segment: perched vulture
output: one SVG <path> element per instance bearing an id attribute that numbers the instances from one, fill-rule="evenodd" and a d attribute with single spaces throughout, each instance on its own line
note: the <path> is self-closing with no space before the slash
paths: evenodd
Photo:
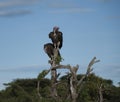
<path id="1" fill-rule="evenodd" d="M 63 44 L 63 36 L 62 32 L 59 31 L 59 27 L 56 27 L 56 25 L 53 29 L 53 31 L 49 33 L 49 37 L 52 41 L 55 48 L 57 48 L 61 49 L 61 48 Z"/>
<path id="2" fill-rule="evenodd" d="M 51 61 L 53 59 L 54 55 L 54 45 L 52 43 L 48 43 L 44 45 L 44 49 L 45 53 L 49 56 L 50 59 L 51 57 Z M 60 52 L 58 50 L 58 56 L 60 56 Z"/>

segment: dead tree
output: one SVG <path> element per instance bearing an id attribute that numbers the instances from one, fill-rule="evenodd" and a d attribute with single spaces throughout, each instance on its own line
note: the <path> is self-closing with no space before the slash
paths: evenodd
<path id="1" fill-rule="evenodd" d="M 77 92 L 77 88 L 78 86 L 80 90 L 83 83 L 83 81 L 86 77 L 90 76 L 89 75 L 93 70 L 92 66 L 96 63 L 100 61 L 95 59 L 97 58 L 95 56 L 90 62 L 87 68 L 86 74 L 82 76 L 83 77 L 79 80 L 77 80 L 77 74 L 76 74 L 79 68 L 79 66 L 78 65 L 71 67 L 73 66 L 67 65 L 60 65 L 54 66 L 50 69 L 52 70 L 63 69 L 68 69 L 69 70 L 71 74 L 70 80 L 69 84 L 70 82 L 70 88 L 69 86 L 70 90 L 70 93 L 72 98 L 72 102 L 76 102 L 77 98 L 78 98 L 78 94 L 80 91 L 79 89 Z"/>

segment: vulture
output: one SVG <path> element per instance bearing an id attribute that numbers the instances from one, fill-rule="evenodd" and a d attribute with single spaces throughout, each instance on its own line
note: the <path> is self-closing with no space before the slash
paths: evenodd
<path id="1" fill-rule="evenodd" d="M 61 49 L 63 44 L 63 36 L 62 32 L 59 31 L 59 27 L 55 26 L 53 29 L 53 31 L 49 33 L 49 37 L 52 41 L 53 44 L 55 48 L 57 48 Z"/>
<path id="2" fill-rule="evenodd" d="M 48 43 L 44 45 L 44 50 L 45 52 L 51 60 L 53 59 L 54 55 L 54 45 L 52 43 Z M 58 51 L 58 56 L 62 57 L 61 56 L 59 50 Z"/>

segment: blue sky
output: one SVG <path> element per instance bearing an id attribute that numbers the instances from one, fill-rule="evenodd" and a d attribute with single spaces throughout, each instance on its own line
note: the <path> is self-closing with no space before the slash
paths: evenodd
<path id="1" fill-rule="evenodd" d="M 50 66 L 48 63 L 48 56 L 44 53 L 43 49 L 43 45 L 52 41 L 48 37 L 49 32 L 53 29 L 54 26 L 59 26 L 61 31 L 63 32 L 63 36 L 64 40 L 62 49 L 60 50 L 61 54 L 64 59 L 63 64 L 69 64 L 74 65 L 79 64 L 80 68 L 79 69 L 79 73 L 85 73 L 88 64 L 91 59 L 95 56 L 102 61 L 96 64 L 95 63 L 93 72 L 97 75 L 108 79 L 112 79 L 116 85 L 120 80 L 120 45 L 119 47 L 120 41 L 120 0 L 0 0 L 0 89 L 4 88 L 3 87 L 3 83 L 9 82 L 17 78 L 32 78 L 36 77 L 41 70 L 49 68 Z"/>

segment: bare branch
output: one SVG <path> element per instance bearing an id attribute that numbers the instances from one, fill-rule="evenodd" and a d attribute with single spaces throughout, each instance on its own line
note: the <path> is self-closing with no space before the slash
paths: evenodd
<path id="1" fill-rule="evenodd" d="M 53 67 L 52 66 L 51 70 L 60 69 L 70 69 L 72 67 L 69 65 L 58 65 Z"/>
<path id="2" fill-rule="evenodd" d="M 84 77 L 81 78 L 81 81 L 80 79 L 77 85 L 78 85 L 78 86 L 82 84 L 83 80 L 90 74 L 90 72 L 94 71 L 93 70 L 92 66 L 96 63 L 100 61 L 101 60 L 96 60 L 96 57 L 94 57 L 90 62 L 87 68 L 86 74 L 82 76 Z"/>

